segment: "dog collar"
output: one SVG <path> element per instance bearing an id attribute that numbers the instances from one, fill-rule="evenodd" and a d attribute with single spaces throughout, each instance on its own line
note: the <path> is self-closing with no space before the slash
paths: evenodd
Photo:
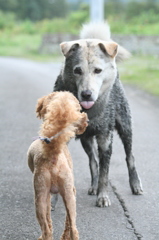
<path id="1" fill-rule="evenodd" d="M 60 132 L 49 138 L 50 137 L 37 136 L 39 137 L 34 138 L 34 140 L 39 139 L 42 141 L 46 142 L 48 144 L 55 138 L 56 138 L 61 135 L 63 131 Z"/>
<path id="2" fill-rule="evenodd" d="M 60 132 L 51 137 L 50 138 L 46 137 L 39 136 L 39 139 L 47 143 L 48 144 L 55 138 L 56 138 L 61 135 L 63 131 Z"/>

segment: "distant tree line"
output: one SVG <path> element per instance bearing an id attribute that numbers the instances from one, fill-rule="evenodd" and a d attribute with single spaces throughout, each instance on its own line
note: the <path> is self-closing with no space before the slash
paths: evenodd
<path id="1" fill-rule="evenodd" d="M 33 21 L 37 21 L 45 19 L 62 18 L 67 17 L 70 13 L 78 11 L 82 9 L 81 6 L 84 6 L 85 10 L 86 8 L 89 17 L 89 5 L 81 0 L 74 1 L 60 0 L 0 0 L 0 11 L 6 13 L 10 12 L 15 14 L 17 20 L 25 20 L 27 19 Z M 105 17 L 112 15 L 113 16 L 117 16 L 122 14 L 128 20 L 143 13 L 151 14 L 151 15 L 159 13 L 159 0 L 151 0 L 135 1 L 109 0 L 105 0 L 105 4 L 104 9 L 105 13 Z"/>
<path id="2" fill-rule="evenodd" d="M 77 34 L 83 23 L 88 22 L 89 20 L 89 4 L 85 3 L 81 0 L 74 1 L 68 3 L 68 0 L 0 0 L 0 34 L 3 30 L 3 32 L 15 34 L 32 34 L 57 33 L 62 33 L 66 32 L 68 33 Z M 114 0 L 105 0 L 105 7 L 104 5 L 105 17 L 111 26 L 111 31 L 115 33 L 121 33 L 126 34 L 130 33 L 139 34 L 152 35 L 150 34 L 158 35 L 159 29 L 159 0 L 132 1 Z"/>
<path id="3" fill-rule="evenodd" d="M 111 14 L 114 15 L 124 14 L 127 18 L 127 19 L 131 19 L 131 18 L 139 15 L 144 12 L 146 13 L 153 12 L 154 14 L 158 14 L 159 12 L 159 0 L 150 0 L 136 1 L 134 0 L 126 2 L 127 1 L 117 0 L 105 0 L 105 14 L 106 16 Z"/>
<path id="4" fill-rule="evenodd" d="M 68 3 L 64 0 L 0 0 L 0 10 L 7 13 L 7 12 L 11 12 L 15 13 L 17 19 L 23 19 L 21 20 L 29 19 L 32 21 L 38 21 L 46 18 L 51 19 L 56 17 L 60 17 L 63 18 L 67 15 L 68 11 Z"/>

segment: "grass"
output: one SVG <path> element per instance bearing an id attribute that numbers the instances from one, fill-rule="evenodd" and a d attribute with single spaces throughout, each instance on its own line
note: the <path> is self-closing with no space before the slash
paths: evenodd
<path id="1" fill-rule="evenodd" d="M 159 25 L 158 23 L 150 24 L 137 24 L 139 25 L 132 24 L 128 23 L 130 24 L 125 24 L 124 22 L 119 24 L 120 23 L 116 22 L 111 25 L 111 31 L 114 33 L 119 34 L 123 34 L 128 35 L 130 34 L 143 35 L 147 36 L 156 35 L 157 37 L 158 33 Z M 121 24 L 122 26 L 122 31 L 121 28 Z"/>
<path id="2" fill-rule="evenodd" d="M 159 96 L 159 57 L 155 56 L 133 56 L 128 60 L 123 63 L 120 63 L 119 68 L 121 78 L 124 83 L 131 84 L 139 87 L 154 95 Z"/>
<path id="3" fill-rule="evenodd" d="M 141 88 L 154 95 L 159 96 L 159 57 L 151 56 L 133 56 L 129 59 L 119 64 L 119 69 L 121 78 L 123 82 L 128 84 L 132 84 Z M 41 43 L 42 38 L 42 34 L 16 34 L 4 33 L 0 32 L 0 56 L 10 56 L 31 59 L 36 61 L 47 62 L 55 62 L 59 61 L 61 62 L 63 58 L 60 54 L 60 49 L 58 54 L 39 54 L 38 50 Z"/>
<path id="4" fill-rule="evenodd" d="M 39 54 L 39 47 L 41 43 L 42 39 L 42 35 L 40 34 L 31 34 L 33 35 L 25 34 L 14 34 L 0 33 L 0 56 L 10 56 L 24 58 L 31 59 L 33 60 L 46 62 L 47 61 L 57 61 L 60 59 L 61 61 L 60 52 L 60 47 L 59 50 L 59 54 Z"/>

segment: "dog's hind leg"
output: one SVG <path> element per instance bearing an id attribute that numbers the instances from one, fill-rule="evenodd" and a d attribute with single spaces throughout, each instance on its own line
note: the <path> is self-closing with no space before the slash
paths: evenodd
<path id="1" fill-rule="evenodd" d="M 50 214 L 48 214 L 48 210 L 47 201 L 45 198 L 47 198 L 47 197 L 39 195 L 40 196 L 36 197 L 35 201 L 36 213 L 37 219 L 40 225 L 42 232 L 42 236 L 37 239 L 39 240 L 52 240 L 52 225 L 51 221 Z"/>
<path id="2" fill-rule="evenodd" d="M 32 157 L 31 152 L 28 151 L 28 165 L 32 173 L 34 172 L 34 164 L 33 155 Z"/>
<path id="3" fill-rule="evenodd" d="M 122 109 L 118 109 L 116 117 L 116 124 L 115 126 L 118 133 L 121 139 L 125 149 L 127 166 L 128 167 L 129 179 L 130 186 L 133 194 L 139 195 L 143 193 L 142 186 L 141 182 L 136 169 L 134 155 L 133 157 L 132 150 L 132 133 L 131 120 L 130 111 L 125 99 L 121 108 Z M 125 102 L 125 106 L 124 104 Z"/>
<path id="4" fill-rule="evenodd" d="M 65 224 L 65 228 L 63 233 L 60 239 L 61 240 L 65 240 L 70 239 L 70 221 L 67 213 L 66 215 Z"/>
<path id="5" fill-rule="evenodd" d="M 51 194 L 48 194 L 47 201 L 47 215 L 46 216 L 48 224 L 49 227 L 51 232 L 53 231 L 52 226 L 51 211 Z"/>
<path id="6" fill-rule="evenodd" d="M 52 223 L 50 213 L 51 209 L 50 196 L 50 192 L 49 192 L 47 180 L 48 180 L 48 176 L 44 175 L 43 176 L 41 175 L 35 174 L 34 177 L 34 184 L 35 198 L 35 202 L 36 216 L 42 231 L 42 236 L 39 237 L 38 240 L 52 240 Z"/>
<path id="7" fill-rule="evenodd" d="M 65 206 L 67 212 L 65 224 L 65 228 L 61 238 L 61 240 L 79 240 L 79 236 L 78 231 L 76 227 L 76 203 L 75 192 L 74 188 L 70 185 L 71 180 L 69 181 L 68 179 L 68 183 L 66 183 L 62 186 L 64 187 L 62 191 L 61 190 L 61 195 L 62 195 Z"/>
<path id="8" fill-rule="evenodd" d="M 89 164 L 91 175 L 91 186 L 88 191 L 88 194 L 91 195 L 95 195 L 97 194 L 98 180 L 98 163 L 97 150 L 95 144 L 95 139 L 93 137 L 87 138 L 81 137 L 81 143 L 83 147 L 89 158 Z"/>

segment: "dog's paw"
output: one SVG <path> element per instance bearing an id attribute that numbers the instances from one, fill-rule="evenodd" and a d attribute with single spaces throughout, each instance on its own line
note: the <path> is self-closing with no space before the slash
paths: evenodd
<path id="1" fill-rule="evenodd" d="M 97 189 L 93 187 L 90 187 L 88 190 L 88 195 L 96 195 L 97 193 Z"/>
<path id="2" fill-rule="evenodd" d="M 99 207 L 107 207 L 111 205 L 111 204 L 110 200 L 108 196 L 104 196 L 102 197 L 98 197 L 96 202 L 96 206 Z"/>
<path id="3" fill-rule="evenodd" d="M 132 185 L 131 186 L 132 193 L 135 195 L 142 195 L 143 193 L 143 191 L 142 186 L 140 182 L 138 182 Z"/>
<path id="4" fill-rule="evenodd" d="M 143 190 L 141 182 L 139 176 L 138 178 L 138 174 L 137 176 L 134 177 L 134 176 L 130 178 L 130 186 L 133 194 L 136 195 L 142 195 L 143 194 Z"/>

